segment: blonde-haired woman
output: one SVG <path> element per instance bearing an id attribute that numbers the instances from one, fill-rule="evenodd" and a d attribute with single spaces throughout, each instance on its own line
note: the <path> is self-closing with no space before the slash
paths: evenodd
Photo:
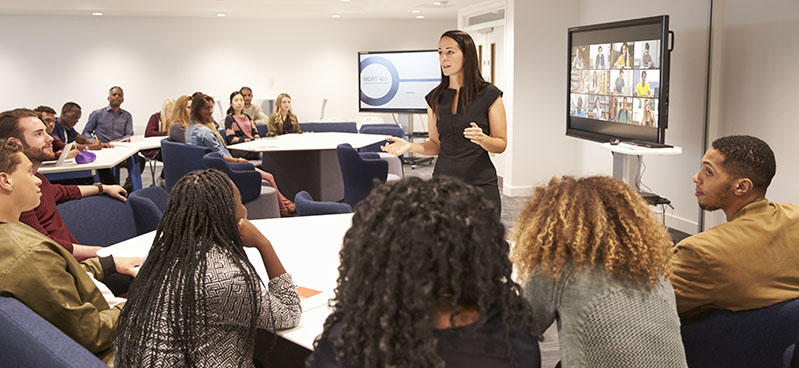
<path id="1" fill-rule="evenodd" d="M 290 133 L 301 133 L 299 122 L 291 107 L 291 97 L 286 93 L 280 93 L 276 99 L 274 111 L 269 117 L 267 124 L 268 131 L 267 136 L 270 137 Z"/>
<path id="2" fill-rule="evenodd" d="M 156 136 L 167 136 L 169 128 L 168 123 L 168 117 L 171 115 L 175 100 L 171 98 L 166 98 L 162 104 L 161 110 L 151 115 L 148 122 L 145 133 L 145 137 Z"/>
<path id="3" fill-rule="evenodd" d="M 577 179 L 572 177 L 554 178 L 548 185 L 536 188 L 530 201 L 519 217 L 513 231 L 512 239 L 515 245 L 511 256 L 524 283 L 524 293 L 531 305 L 542 332 L 557 319 L 561 358 L 563 367 L 687 367 L 673 290 L 669 281 L 672 241 L 662 225 L 654 217 L 648 206 L 632 187 L 614 178 L 597 176 Z"/>
<path id="4" fill-rule="evenodd" d="M 192 101 L 192 96 L 183 95 L 177 99 L 172 112 L 168 120 L 169 127 L 168 131 L 170 140 L 178 142 L 185 143 L 185 130 L 190 122 L 190 113 Z"/>

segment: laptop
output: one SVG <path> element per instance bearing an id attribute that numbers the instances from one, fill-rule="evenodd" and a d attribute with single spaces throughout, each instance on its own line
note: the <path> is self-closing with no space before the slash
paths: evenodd
<path id="1" fill-rule="evenodd" d="M 46 161 L 42 162 L 41 166 L 43 167 L 60 166 L 66 162 L 71 161 L 72 163 L 76 162 L 72 159 L 67 160 L 68 155 L 74 145 L 74 141 L 70 143 L 66 144 L 61 153 L 58 159 L 54 161 Z"/>

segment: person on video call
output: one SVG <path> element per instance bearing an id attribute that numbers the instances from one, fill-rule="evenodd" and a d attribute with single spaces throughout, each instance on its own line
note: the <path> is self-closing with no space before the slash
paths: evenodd
<path id="1" fill-rule="evenodd" d="M 650 53 L 650 47 L 648 42 L 644 44 L 644 49 L 642 57 L 642 62 L 641 66 L 644 68 L 650 68 L 654 66 L 654 63 L 652 57 Z"/>
<path id="2" fill-rule="evenodd" d="M 620 54 L 617 60 L 614 65 L 617 68 L 622 69 L 626 67 L 631 67 L 631 60 L 629 48 L 626 43 L 622 43 Z"/>
<path id="3" fill-rule="evenodd" d="M 641 125 L 643 125 L 649 127 L 656 127 L 656 122 L 654 114 L 652 111 L 651 106 L 649 101 L 645 102 L 643 107 L 644 109 L 642 120 L 641 118 Z"/>
<path id="4" fill-rule="evenodd" d="M 632 114 L 630 110 L 630 106 L 629 106 L 627 97 L 623 98 L 622 106 L 619 112 L 618 113 L 618 122 L 621 123 L 627 123 L 632 121 Z"/>
<path id="5" fill-rule="evenodd" d="M 496 205 L 496 216 L 501 215 L 501 201 L 498 188 L 496 171 L 488 153 L 502 153 L 506 149 L 507 141 L 505 108 L 502 98 L 502 91 L 482 78 L 475 45 L 468 33 L 458 30 L 446 31 L 440 38 L 438 51 L 441 68 L 441 83 L 427 95 L 429 139 L 421 143 L 413 143 L 391 136 L 382 150 L 397 155 L 413 152 L 426 155 L 438 155 L 433 176 L 453 176 L 482 189 L 485 197 Z"/>
<path id="6" fill-rule="evenodd" d="M 597 57 L 596 55 L 595 64 L 595 69 L 607 69 L 607 65 L 604 54 L 603 55 L 603 50 L 602 46 L 598 46 Z"/>
<path id="7" fill-rule="evenodd" d="M 649 84 L 646 80 L 647 75 L 646 71 L 641 71 L 641 80 L 636 87 L 634 92 L 636 96 L 641 97 L 651 97 L 651 89 Z"/>
<path id="8" fill-rule="evenodd" d="M 623 71 L 619 71 L 619 73 L 618 77 L 615 82 L 615 88 L 614 90 L 616 94 L 623 94 L 623 90 L 625 86 L 624 75 Z"/>

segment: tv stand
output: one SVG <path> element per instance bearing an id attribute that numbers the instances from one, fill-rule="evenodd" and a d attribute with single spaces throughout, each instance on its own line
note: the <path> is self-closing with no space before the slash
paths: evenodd
<path id="1" fill-rule="evenodd" d="M 642 156 L 669 155 L 678 155 L 682 153 L 681 147 L 672 146 L 661 148 L 652 148 L 635 145 L 623 142 L 616 145 L 608 143 L 602 143 L 601 146 L 606 149 L 610 150 L 613 156 L 613 177 L 621 180 L 633 186 L 642 196 L 646 200 L 652 205 L 664 205 L 671 204 L 669 200 L 655 194 L 641 191 L 639 173 L 641 172 Z"/>

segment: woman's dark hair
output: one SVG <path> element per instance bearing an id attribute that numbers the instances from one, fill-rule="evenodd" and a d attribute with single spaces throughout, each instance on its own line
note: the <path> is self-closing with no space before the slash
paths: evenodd
<path id="1" fill-rule="evenodd" d="M 469 105 L 483 87 L 489 83 L 481 77 L 478 57 L 474 41 L 468 33 L 458 30 L 451 30 L 444 33 L 440 38 L 448 37 L 454 40 L 458 45 L 463 54 L 463 65 L 462 69 L 464 73 L 463 88 L 461 92 L 461 99 L 463 106 L 463 110 L 466 111 Z M 432 109 L 438 116 L 439 112 L 439 101 L 442 94 L 445 90 L 449 88 L 449 77 L 444 75 L 442 70 L 440 83 L 432 92 Z"/>
<path id="2" fill-rule="evenodd" d="M 239 91 L 235 91 L 230 94 L 230 101 L 231 105 L 227 111 L 227 114 L 230 115 L 235 113 L 235 112 L 232 106 L 232 102 L 233 98 L 237 95 L 241 95 L 243 94 Z"/>
<path id="3" fill-rule="evenodd" d="M 210 123 L 210 121 L 205 121 L 202 116 L 201 111 L 205 106 L 208 103 L 214 104 L 213 97 L 200 93 L 195 93 L 192 97 L 192 103 L 191 110 L 190 119 L 196 122 L 204 124 Z M 203 103 L 197 103 L 201 101 Z"/>
<path id="4" fill-rule="evenodd" d="M 400 182 L 379 185 L 356 207 L 351 227 L 345 235 L 340 256 L 339 275 L 335 298 L 331 302 L 333 313 L 326 319 L 324 333 L 314 342 L 329 341 L 336 347 L 338 362 L 342 365 L 354 362 L 365 367 L 443 367 L 444 363 L 436 351 L 437 343 L 434 333 L 434 305 L 449 301 L 455 313 L 449 318 L 452 325 L 461 310 L 460 305 L 475 306 L 479 311 L 477 326 L 485 324 L 489 315 L 496 316 L 503 326 L 508 359 L 512 360 L 510 337 L 511 330 L 533 331 L 533 317 L 517 283 L 511 279 L 512 266 L 509 260 L 509 247 L 505 239 L 505 228 L 496 216 L 490 216 L 493 207 L 483 196 L 482 191 L 453 178 L 441 177 L 427 181 L 417 178 L 408 178 Z M 341 334 L 330 335 L 333 325 L 341 326 Z"/>
<path id="5" fill-rule="evenodd" d="M 248 338 L 246 342 L 248 351 L 253 351 L 259 307 L 260 280 L 244 251 L 235 217 L 233 184 L 224 173 L 213 169 L 190 172 L 179 180 L 171 191 L 163 216 L 158 226 L 153 244 L 145 261 L 130 288 L 128 301 L 119 318 L 116 342 L 116 360 L 124 366 L 141 367 L 147 360 L 153 365 L 159 364 L 158 347 L 150 349 L 148 354 L 142 354 L 148 346 L 157 346 L 164 338 L 179 344 L 185 366 L 194 366 L 209 357 L 196 355 L 200 346 L 210 343 L 206 334 L 210 323 L 207 301 L 209 296 L 204 277 L 208 271 L 207 254 L 215 247 L 228 256 L 244 277 L 244 288 L 250 297 L 247 302 L 253 313 L 250 319 Z M 253 358 L 244 356 L 238 365 L 245 366 Z"/>

